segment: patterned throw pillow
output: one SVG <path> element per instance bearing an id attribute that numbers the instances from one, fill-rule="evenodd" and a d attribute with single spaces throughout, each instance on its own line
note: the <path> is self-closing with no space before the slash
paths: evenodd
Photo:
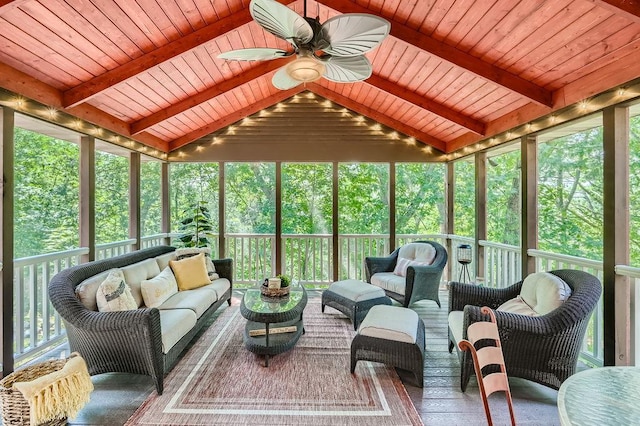
<path id="1" fill-rule="evenodd" d="M 168 263 L 171 268 L 175 277 L 180 291 L 198 288 L 211 283 L 207 271 L 204 254 L 200 252 L 200 254 L 180 260 L 173 260 Z"/>
<path id="2" fill-rule="evenodd" d="M 409 266 L 424 266 L 429 265 L 426 263 L 399 257 L 395 268 L 393 272 L 396 275 L 404 277 L 406 276 L 406 273 Z"/>
<path id="3" fill-rule="evenodd" d="M 150 308 L 159 306 L 163 303 L 170 297 L 178 292 L 178 287 L 177 282 L 171 269 L 168 265 L 159 275 L 149 280 L 143 280 L 141 283 L 141 292 L 145 305 Z"/>
<path id="4" fill-rule="evenodd" d="M 118 269 L 110 270 L 109 276 L 99 285 L 96 295 L 96 300 L 99 312 L 108 312 L 130 310 L 137 309 L 138 305 L 132 295 L 131 290 L 125 281 L 122 271 Z"/>
<path id="5" fill-rule="evenodd" d="M 207 247 L 202 247 L 200 248 L 179 248 L 175 250 L 176 260 L 180 260 L 197 255 L 197 254 L 204 253 L 208 273 L 210 281 L 212 281 L 219 278 L 219 275 L 216 273 L 215 266 L 212 261 L 211 256 L 211 249 Z"/>

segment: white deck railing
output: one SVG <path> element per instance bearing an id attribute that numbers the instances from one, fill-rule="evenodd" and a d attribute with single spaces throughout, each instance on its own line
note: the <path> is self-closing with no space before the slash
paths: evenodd
<path id="1" fill-rule="evenodd" d="M 23 302 L 16 303 L 15 320 L 15 352 L 17 363 L 61 341 L 65 336 L 61 321 L 48 302 L 47 285 L 51 277 L 61 270 L 79 263 L 81 256 L 88 253 L 87 247 L 74 250 L 24 258 L 15 260 L 15 299 Z M 325 287 L 333 281 L 333 236 L 328 234 L 316 235 L 288 235 L 282 235 L 282 271 L 296 280 L 310 286 Z M 275 234 L 226 234 L 226 256 L 234 259 L 234 284 L 253 285 L 265 277 L 273 276 L 275 272 Z M 365 279 L 364 258 L 368 256 L 387 256 L 390 251 L 389 236 L 351 234 L 338 236 L 338 279 Z M 501 288 L 521 280 L 520 248 L 486 241 L 479 241 L 485 249 L 485 270 L 484 285 Z M 602 263 L 576 257 L 550 253 L 529 249 L 528 254 L 536 258 L 537 271 L 565 268 L 586 270 L 602 279 Z M 602 302 L 591 319 L 582 354 L 584 359 L 597 365 L 602 365 Z M 452 249 L 449 255 L 449 261 L 452 266 L 452 279 L 457 281 L 461 265 L 457 260 L 457 246 L 462 243 L 473 245 L 474 239 L 452 235 L 403 235 L 396 237 L 396 248 L 413 240 L 426 239 L 435 240 L 444 245 L 450 240 Z M 136 240 L 125 240 L 113 243 L 97 245 L 96 250 L 97 258 L 102 259 L 130 252 Z M 640 279 L 640 269 L 621 266 L 616 269 L 619 274 L 633 277 L 634 306 L 640 306 L 640 290 L 636 292 L 635 280 Z M 158 234 L 142 238 L 142 247 L 148 247 L 163 244 L 166 238 L 174 235 Z M 218 253 L 217 238 L 213 239 L 212 253 Z M 469 269 L 474 279 L 475 257 Z"/>

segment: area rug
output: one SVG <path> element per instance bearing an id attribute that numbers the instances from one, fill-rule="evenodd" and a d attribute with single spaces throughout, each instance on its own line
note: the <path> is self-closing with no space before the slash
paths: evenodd
<path id="1" fill-rule="evenodd" d="M 128 421 L 127 425 L 357 425 L 365 426 L 392 425 L 422 425 L 421 420 L 395 370 L 382 364 L 359 361 L 354 376 L 350 372 L 350 343 L 355 334 L 351 323 L 342 314 L 329 308 L 327 313 L 321 313 L 319 299 L 310 299 L 304 313 L 305 333 L 291 351 L 271 357 L 268 368 L 264 367 L 264 359 L 248 351 L 243 344 L 244 318 L 240 315 L 238 306 L 232 306 L 220 315 L 165 379 L 164 393 L 160 396 L 154 391 Z"/>

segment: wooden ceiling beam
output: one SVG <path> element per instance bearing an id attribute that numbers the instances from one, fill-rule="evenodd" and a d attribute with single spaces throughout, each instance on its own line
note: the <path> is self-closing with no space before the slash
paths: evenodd
<path id="1" fill-rule="evenodd" d="M 526 80 L 454 47 L 412 29 L 396 21 L 390 20 L 391 26 L 390 35 L 396 38 L 438 57 L 475 75 L 525 97 L 536 103 L 549 107 L 553 106 L 552 92 L 549 91 Z M 318 0 L 324 5 L 341 13 L 361 13 L 376 14 L 370 10 L 348 0 Z"/>
<path id="2" fill-rule="evenodd" d="M 86 101 L 111 87 L 195 48 L 252 21 L 248 7 L 244 9 L 165 45 L 155 50 L 125 63 L 75 87 L 63 92 L 63 107 L 70 107 Z M 290 4 L 293 0 L 278 0 L 283 4 Z"/>
<path id="3" fill-rule="evenodd" d="M 635 22 L 636 23 L 640 23 L 640 0 L 589 0 L 598 6 L 606 9 L 614 13 L 625 17 Z"/>
<path id="4" fill-rule="evenodd" d="M 277 92 L 272 95 L 261 100 L 249 106 L 240 109 L 210 124 L 182 136 L 174 140 L 169 142 L 169 151 L 175 150 L 194 141 L 223 128 L 231 125 L 234 123 L 286 99 L 305 90 L 305 86 L 301 85 L 292 89 Z"/>
<path id="5" fill-rule="evenodd" d="M 138 134 L 151 127 L 179 114 L 204 103 L 212 99 L 264 75 L 276 70 L 289 61 L 285 59 L 259 63 L 253 68 L 241 74 L 210 87 L 199 93 L 169 106 L 130 124 L 132 134 Z"/>
<path id="6" fill-rule="evenodd" d="M 446 142 L 419 131 L 412 127 L 408 126 L 403 123 L 396 121 L 372 108 L 365 106 L 331 90 L 317 83 L 312 83 L 307 86 L 309 90 L 359 114 L 363 115 L 379 123 L 412 137 L 425 144 L 433 147 L 443 152 L 446 150 Z"/>
<path id="7" fill-rule="evenodd" d="M 393 82 L 374 74 L 364 82 L 419 107 L 467 129 L 479 135 L 485 135 L 486 129 L 486 125 L 482 122 L 455 111 L 439 103 L 421 96 L 403 87 L 398 83 Z"/>

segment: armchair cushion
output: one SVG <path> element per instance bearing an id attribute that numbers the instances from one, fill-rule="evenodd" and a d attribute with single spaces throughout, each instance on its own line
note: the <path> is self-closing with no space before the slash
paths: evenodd
<path id="1" fill-rule="evenodd" d="M 401 258 L 418 261 L 429 265 L 432 264 L 436 256 L 436 249 L 432 244 L 418 243 L 413 242 L 405 245 L 400 248 L 398 252 L 398 257 Z"/>
<path id="2" fill-rule="evenodd" d="M 395 268 L 394 269 L 393 273 L 398 276 L 405 277 L 409 266 L 424 266 L 429 265 L 426 263 L 399 257 Z"/>
<path id="3" fill-rule="evenodd" d="M 381 272 L 373 275 L 370 280 L 372 284 L 381 288 L 385 290 L 393 292 L 401 295 L 405 295 L 406 283 L 406 278 L 397 275 L 392 272 Z"/>
<path id="4" fill-rule="evenodd" d="M 571 289 L 567 283 L 555 275 L 547 272 L 538 272 L 529 275 L 524 279 L 520 293 L 523 302 L 530 306 L 537 314 L 544 315 L 560 307 L 571 294 Z"/>
<path id="5" fill-rule="evenodd" d="M 514 313 L 522 315 L 531 316 L 537 316 L 541 315 L 537 312 L 523 300 L 521 295 L 519 295 L 514 298 L 507 301 L 498 307 L 497 310 L 502 311 Z"/>

